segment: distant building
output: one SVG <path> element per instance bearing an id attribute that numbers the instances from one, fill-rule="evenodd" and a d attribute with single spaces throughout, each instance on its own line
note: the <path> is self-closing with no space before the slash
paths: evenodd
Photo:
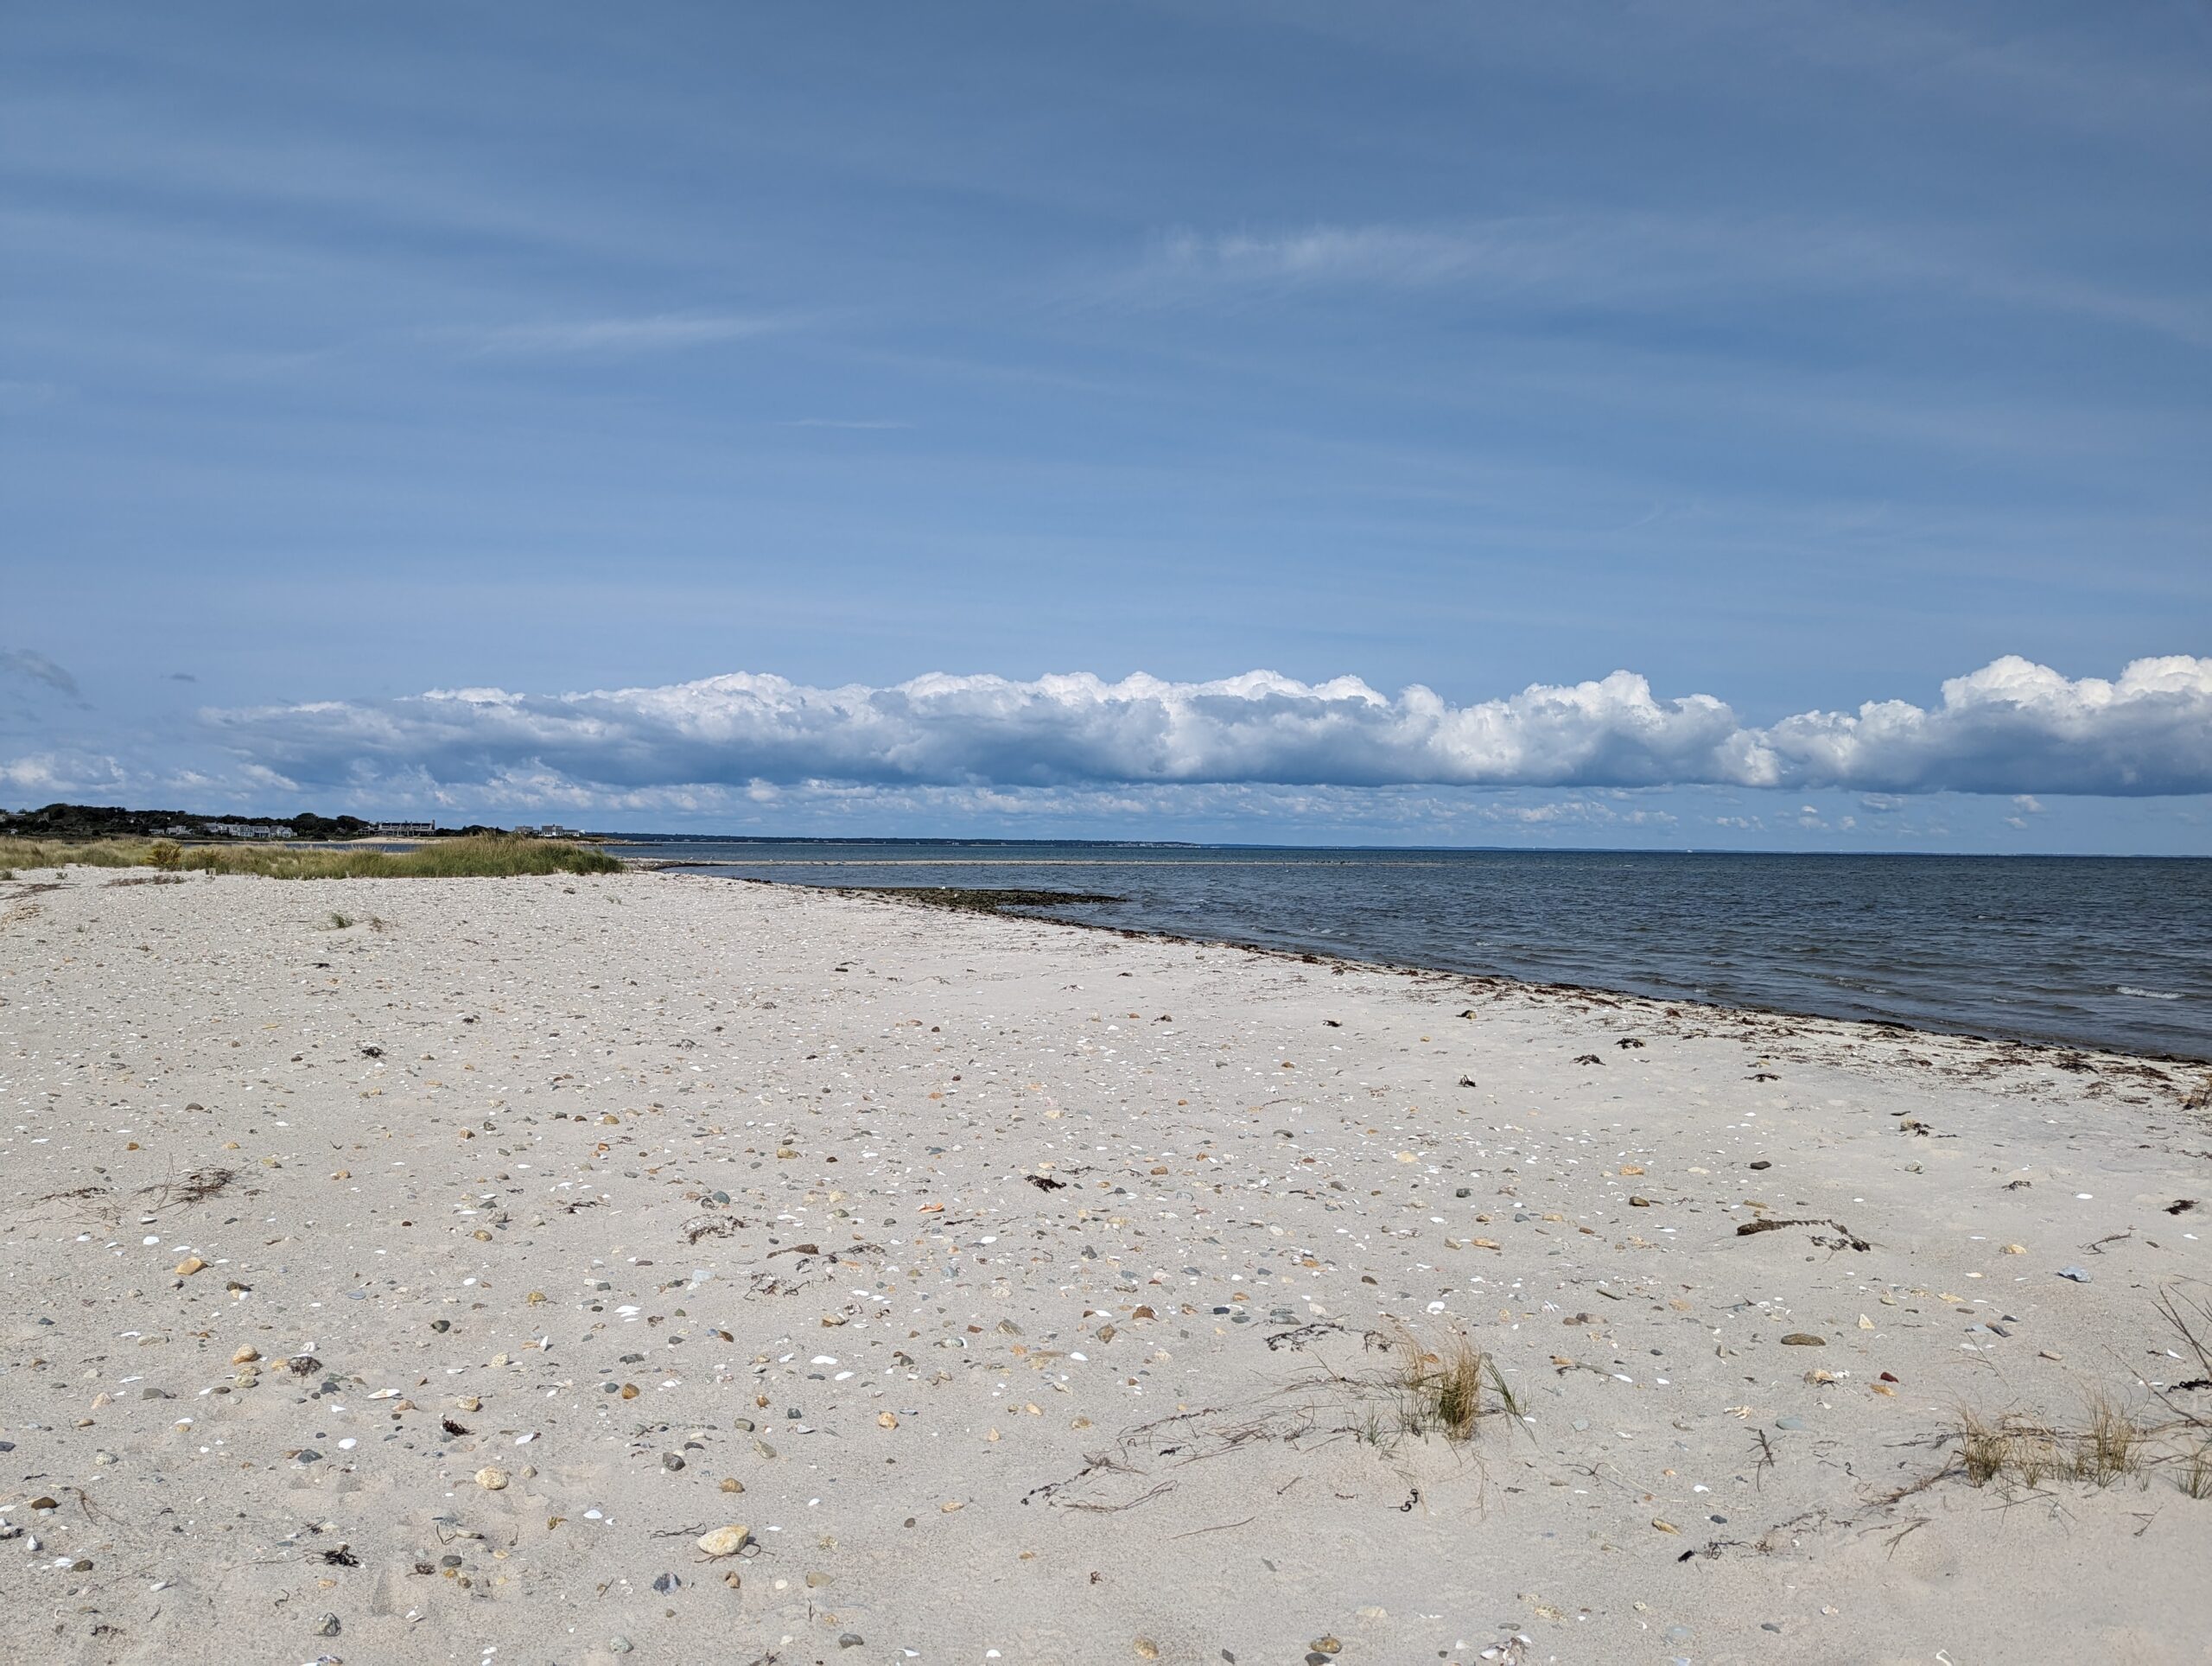
<path id="1" fill-rule="evenodd" d="M 549 838 L 575 839 L 582 836 L 581 830 L 550 823 L 536 826 L 518 825 L 514 830 L 518 835 Z"/>
<path id="2" fill-rule="evenodd" d="M 372 830 L 377 835 L 404 836 L 427 836 L 435 834 L 436 827 L 435 822 L 391 821 L 374 823 Z"/>
<path id="3" fill-rule="evenodd" d="M 206 824 L 206 831 L 210 834 L 241 839 L 257 840 L 278 840 L 290 836 L 289 827 L 237 822 L 212 822 Z"/>

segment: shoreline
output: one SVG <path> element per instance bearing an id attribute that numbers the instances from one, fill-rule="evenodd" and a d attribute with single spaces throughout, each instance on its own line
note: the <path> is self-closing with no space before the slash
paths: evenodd
<path id="1" fill-rule="evenodd" d="M 2163 1307 L 2212 1317 L 2212 1121 L 2116 1055 L 2056 1051 L 1157 938 L 784 885 L 708 886 L 657 873 L 489 879 L 124 881 L 81 868 L 0 893 L 0 1226 L 16 1319 L 0 1358 L 0 1577 L 41 1658 L 75 1662 L 549 1660 L 577 1666 L 712 1658 L 1060 1666 L 1128 1661 L 1744 1662 L 2202 1657 L 2212 1625 L 2212 1499 L 2188 1491 L 2192 1441 L 2212 1443 L 2212 1392 Z M 2099 1404 L 2142 1432 L 2127 1466 L 2023 1474 L 2046 1447 L 2071 1464 Z M 2003 1431 L 2016 1467 L 1975 1476 L 1968 1417 Z"/>
<path id="2" fill-rule="evenodd" d="M 2212 1056 L 2100 1047 L 2046 1039 L 1990 1035 L 1970 1030 L 1935 1028 L 1897 1019 L 1853 1018 L 1745 1002 L 1724 1002 L 1688 996 L 1659 996 L 1626 989 L 1388 960 L 1372 960 L 1324 951 L 1309 951 L 1226 937 L 1212 937 L 1014 912 L 1015 907 L 1061 906 L 1057 903 L 974 908 L 933 900 L 931 893 L 964 891 L 972 887 L 912 887 L 823 885 L 804 881 L 702 874 L 703 878 L 842 895 L 874 897 L 917 906 L 960 906 L 966 912 L 999 912 L 1003 918 L 1031 919 L 1137 940 L 1235 948 L 1253 954 L 1370 972 L 1455 978 L 1481 989 L 1511 988 L 1604 1003 L 1690 1008 L 1724 1019 L 1729 1016 L 1859 1027 L 1875 1031 L 2080 1058 L 2094 1058 L 2207 1072 L 2198 1091 L 2212 1092 Z M 624 861 L 635 871 L 682 873 L 703 864 Z M 1122 900 L 1082 893 L 1059 893 L 1067 903 Z M 983 896 L 1034 894 L 979 886 L 971 889 Z M 911 900 L 899 894 L 910 888 L 917 893 Z"/>

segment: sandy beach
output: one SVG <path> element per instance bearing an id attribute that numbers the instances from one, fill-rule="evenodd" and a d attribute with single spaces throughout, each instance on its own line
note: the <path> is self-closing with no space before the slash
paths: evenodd
<path id="1" fill-rule="evenodd" d="M 2212 1124 L 2202 1067 L 1363 968 L 687 875 L 294 882 L 69 870 L 0 883 L 0 1181 L 8 1300 L 0 1373 L 0 1657 L 27 1661 L 968 1663 L 1981 1662 L 2212 1661 L 2212 1497 L 2190 1497 L 2180 1460 L 1972 1485 L 1954 1436 L 1967 1415 L 2082 1428 L 2100 1400 L 2147 1427 L 2212 1415 L 2202 1366 L 2158 1307 L 2212 1297 Z M 1486 1357 L 1470 1439 L 1435 1426 L 1416 1383 L 1468 1346 Z"/>

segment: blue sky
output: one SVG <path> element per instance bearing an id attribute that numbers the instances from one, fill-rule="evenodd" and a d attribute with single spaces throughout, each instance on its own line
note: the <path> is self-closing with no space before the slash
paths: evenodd
<path id="1" fill-rule="evenodd" d="M 19 8 L 0 67 L 1 804 L 57 798 L 793 832 L 950 832 L 1878 849 L 2212 851 L 2211 660 L 2212 337 L 2212 21 L 2191 4 L 1029 4 Z M 1648 678 L 1649 710 L 1604 678 Z"/>

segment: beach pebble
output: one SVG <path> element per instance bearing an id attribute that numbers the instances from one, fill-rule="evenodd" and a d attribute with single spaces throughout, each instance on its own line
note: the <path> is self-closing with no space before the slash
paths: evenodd
<path id="1" fill-rule="evenodd" d="M 698 1549 L 709 1557 L 725 1557 L 737 1555 L 750 1536 L 749 1528 L 742 1524 L 733 1524 L 709 1530 L 694 1541 Z"/>
<path id="2" fill-rule="evenodd" d="M 511 1483 L 507 1472 L 495 1466 L 486 1466 L 476 1472 L 474 1479 L 478 1485 L 486 1491 L 504 1490 Z"/>
<path id="3" fill-rule="evenodd" d="M 1785 1335 L 1781 1339 L 1782 1345 L 1796 1346 L 1827 1346 L 1825 1339 L 1816 1334 L 1797 1331 Z"/>

